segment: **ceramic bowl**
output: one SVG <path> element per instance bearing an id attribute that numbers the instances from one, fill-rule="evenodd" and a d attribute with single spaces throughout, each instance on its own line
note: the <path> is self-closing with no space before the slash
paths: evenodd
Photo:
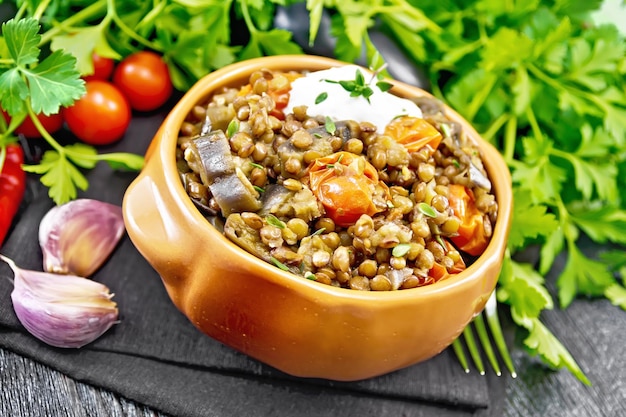
<path id="1" fill-rule="evenodd" d="M 292 275 L 249 254 L 229 240 L 206 220 L 187 196 L 176 169 L 175 152 L 180 125 L 195 104 L 205 101 L 222 86 L 239 86 L 245 83 L 252 72 L 264 68 L 275 70 L 319 70 L 344 64 L 331 59 L 314 56 L 278 56 L 251 60 L 231 65 L 207 75 L 188 91 L 163 122 L 147 151 L 145 167 L 128 189 L 124 197 L 123 210 L 128 233 L 135 246 L 159 274 L 173 302 L 199 330 L 220 342 L 291 375 L 339 380 L 359 380 L 387 373 L 429 359 L 450 345 L 474 316 L 480 313 L 496 284 L 503 259 L 511 217 L 512 195 L 509 170 L 497 150 L 479 137 L 475 130 L 455 112 L 446 107 L 449 118 L 461 123 L 466 132 L 481 149 L 486 169 L 492 182 L 499 210 L 491 241 L 482 255 L 463 272 L 429 286 L 389 292 L 367 292 L 333 287 Z M 429 95 L 424 90 L 394 81 L 393 93 L 405 97 Z"/>

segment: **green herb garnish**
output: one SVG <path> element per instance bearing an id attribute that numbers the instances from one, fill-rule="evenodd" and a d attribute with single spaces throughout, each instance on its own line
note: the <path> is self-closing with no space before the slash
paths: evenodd
<path id="1" fill-rule="evenodd" d="M 363 96 L 369 103 L 369 99 L 374 92 L 370 86 L 366 82 L 362 72 L 357 68 L 354 80 L 343 80 L 339 81 L 331 80 L 324 80 L 330 83 L 339 84 L 345 90 L 349 92 L 351 97 L 356 97 Z"/>
<path id="2" fill-rule="evenodd" d="M 253 185 L 253 187 L 256 191 L 260 193 L 264 193 L 265 191 L 265 189 L 259 186 L 255 185 Z"/>
<path id="3" fill-rule="evenodd" d="M 424 202 L 422 202 L 418 204 L 418 210 L 423 214 L 428 217 L 435 218 L 437 217 L 437 213 L 435 209 L 431 206 Z"/>
<path id="4" fill-rule="evenodd" d="M 226 134 L 228 138 L 232 138 L 234 134 L 238 132 L 240 124 L 238 119 L 234 118 L 229 123 L 227 127 L 227 131 Z"/>
<path id="5" fill-rule="evenodd" d="M 327 229 L 323 227 L 319 229 L 318 229 L 313 233 L 310 235 L 311 237 L 322 234 L 322 233 Z"/>
<path id="6" fill-rule="evenodd" d="M 322 92 L 317 96 L 315 100 L 315 104 L 319 104 L 326 100 L 328 97 L 328 93 L 326 92 Z"/>
<path id="7" fill-rule="evenodd" d="M 441 124 L 440 125 L 440 130 L 444 137 L 449 138 L 451 137 L 451 131 L 449 126 L 447 123 L 443 123 Z"/>
<path id="8" fill-rule="evenodd" d="M 331 135 L 334 135 L 336 131 L 336 126 L 333 120 L 328 116 L 326 116 L 325 119 L 325 128 L 327 132 Z"/>
<path id="9" fill-rule="evenodd" d="M 283 230 L 286 226 L 286 224 L 275 216 L 271 214 L 268 214 L 265 219 L 268 224 L 277 227 Z"/>
<path id="10" fill-rule="evenodd" d="M 448 247 L 443 239 L 441 235 L 437 234 L 435 237 L 436 241 L 441 245 L 444 250 L 444 254 L 448 252 Z"/>
<path id="11" fill-rule="evenodd" d="M 384 81 L 380 81 L 376 83 L 376 86 L 383 92 L 385 92 L 389 90 L 393 87 L 393 84 Z"/>
<path id="12" fill-rule="evenodd" d="M 289 271 L 289 268 L 284 264 L 277 259 L 273 257 L 271 257 L 271 262 L 280 269 L 285 271 Z"/>
<path id="13" fill-rule="evenodd" d="M 316 279 L 316 275 L 309 271 L 306 271 L 308 272 L 304 274 L 304 277 L 307 279 L 315 281 Z"/>
<path id="14" fill-rule="evenodd" d="M 254 162 L 250 162 L 250 165 L 254 167 L 255 168 L 261 169 L 263 170 L 266 168 L 264 167 L 263 166 L 259 164 Z"/>
<path id="15" fill-rule="evenodd" d="M 395 257 L 402 257 L 408 253 L 411 247 L 412 246 L 408 243 L 401 243 L 397 245 L 392 249 L 392 255 Z"/>

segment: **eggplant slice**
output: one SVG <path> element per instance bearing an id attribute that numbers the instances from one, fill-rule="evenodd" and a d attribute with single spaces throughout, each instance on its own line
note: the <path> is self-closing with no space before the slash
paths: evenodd
<path id="1" fill-rule="evenodd" d="M 262 208 L 258 193 L 245 175 L 234 163 L 228 139 L 222 130 L 216 130 L 192 140 L 185 157 L 191 168 L 200 174 L 203 183 L 207 185 L 225 217 L 232 213 L 236 213 L 248 211 L 255 212 Z"/>

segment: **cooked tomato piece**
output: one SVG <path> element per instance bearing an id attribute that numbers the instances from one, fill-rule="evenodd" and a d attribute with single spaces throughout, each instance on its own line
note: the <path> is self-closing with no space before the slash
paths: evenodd
<path id="1" fill-rule="evenodd" d="M 461 221 L 458 231 L 458 235 L 451 238 L 452 242 L 462 251 L 474 256 L 480 255 L 485 249 L 489 241 L 484 230 L 484 221 L 483 216 L 476 207 L 473 192 L 463 185 L 455 184 L 449 185 L 449 193 L 448 197 L 449 203 L 455 214 Z"/>
<path id="2" fill-rule="evenodd" d="M 309 167 L 309 177 L 311 189 L 326 210 L 326 214 L 337 224 L 341 226 L 348 226 L 355 223 L 362 214 L 373 215 L 385 209 L 374 205 L 374 196 L 381 190 L 388 194 L 387 186 L 380 181 L 376 169 L 362 157 L 349 152 L 338 152 L 329 156 L 316 159 Z"/>
<path id="3" fill-rule="evenodd" d="M 410 152 L 414 152 L 419 150 L 426 145 L 430 146 L 433 150 L 437 149 L 442 139 L 442 135 L 434 126 L 424 119 L 415 117 L 406 116 L 402 116 L 394 119 L 385 127 L 385 134 L 392 137 L 397 142 L 403 145 Z"/>

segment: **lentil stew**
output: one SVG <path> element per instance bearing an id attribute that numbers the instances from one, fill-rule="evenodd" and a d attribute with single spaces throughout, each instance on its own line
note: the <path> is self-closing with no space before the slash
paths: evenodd
<path id="1" fill-rule="evenodd" d="M 307 74 L 263 70 L 252 73 L 248 84 L 237 88 L 226 88 L 194 107 L 180 129 L 176 154 L 177 166 L 186 192 L 206 218 L 236 244 L 257 257 L 307 279 L 334 286 L 358 290 L 384 291 L 413 288 L 431 284 L 463 270 L 481 254 L 490 240 L 498 209 L 479 149 L 463 132 L 460 125 L 447 117 L 443 106 L 434 98 L 411 98 L 422 117 L 401 112 L 381 126 L 368 121 L 368 113 L 360 120 L 338 118 L 336 114 L 318 114 L 311 111 L 312 106 L 294 103 L 293 87 Z M 373 114 L 378 110 L 372 97 L 349 90 L 351 78 L 319 83 L 314 102 L 332 103 L 335 97 L 324 96 L 330 84 L 340 84 L 349 100 L 366 101 Z M 371 82 L 367 87 L 379 94 L 391 95 Z"/>

